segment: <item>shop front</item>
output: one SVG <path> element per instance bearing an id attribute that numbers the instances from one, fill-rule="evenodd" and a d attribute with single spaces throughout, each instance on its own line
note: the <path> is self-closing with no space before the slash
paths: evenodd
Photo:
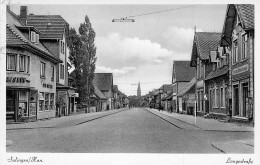
<path id="1" fill-rule="evenodd" d="M 16 87 L 8 86 L 6 92 L 6 118 L 7 122 L 18 122 L 31 121 L 35 121 L 37 118 L 37 91 L 32 88 L 28 88 Z"/>
<path id="2" fill-rule="evenodd" d="M 250 77 L 249 68 L 248 64 L 245 64 L 232 70 L 232 117 L 234 119 L 246 120 L 254 118 L 253 117 L 253 112 L 252 108 L 253 108 L 252 104 L 253 100 L 252 99 L 252 95 L 250 92 L 250 80 L 251 82 Z"/>

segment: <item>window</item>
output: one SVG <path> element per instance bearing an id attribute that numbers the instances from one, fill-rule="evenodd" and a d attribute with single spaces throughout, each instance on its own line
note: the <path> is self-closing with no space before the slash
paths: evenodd
<path id="1" fill-rule="evenodd" d="M 45 93 L 41 92 L 39 94 L 39 111 L 43 111 L 44 109 L 44 96 L 43 98 L 44 94 Z"/>
<path id="2" fill-rule="evenodd" d="M 220 91 L 220 103 L 221 107 L 225 107 L 225 88 L 221 88 Z"/>
<path id="3" fill-rule="evenodd" d="M 19 72 L 25 72 L 26 68 L 26 56 L 23 55 L 19 55 Z"/>
<path id="4" fill-rule="evenodd" d="M 247 35 L 245 34 L 246 35 L 242 35 L 242 55 L 241 59 L 246 59 L 247 57 Z"/>
<path id="5" fill-rule="evenodd" d="M 52 110 L 54 109 L 54 93 L 50 93 L 50 104 L 49 109 Z"/>
<path id="6" fill-rule="evenodd" d="M 39 42 L 39 34 L 36 34 L 35 37 L 35 43 L 38 44 Z"/>
<path id="7" fill-rule="evenodd" d="M 60 41 L 60 52 L 63 53 L 65 52 L 65 43 L 62 41 Z"/>
<path id="8" fill-rule="evenodd" d="M 26 91 L 19 91 L 19 104 L 18 117 L 28 116 L 28 109 L 27 104 L 28 106 L 28 92 Z"/>
<path id="9" fill-rule="evenodd" d="M 30 56 L 27 56 L 27 73 L 30 73 Z"/>
<path id="10" fill-rule="evenodd" d="M 31 33 L 31 41 L 34 42 L 36 41 L 36 34 L 33 30 Z"/>
<path id="11" fill-rule="evenodd" d="M 237 48 L 238 44 L 237 46 L 237 40 L 235 40 L 233 46 L 233 64 L 237 63 L 238 61 L 238 46 Z"/>
<path id="12" fill-rule="evenodd" d="M 65 53 L 65 44 L 66 43 L 62 42 L 62 53 Z"/>
<path id="13" fill-rule="evenodd" d="M 55 75 L 54 71 L 55 73 L 54 66 L 51 66 L 51 73 L 52 71 L 51 77 L 51 81 L 54 81 L 54 73 Z"/>
<path id="14" fill-rule="evenodd" d="M 45 93 L 45 110 L 49 110 L 49 93 Z"/>
<path id="15" fill-rule="evenodd" d="M 41 62 L 40 75 L 41 78 L 45 78 L 45 67 L 46 67 L 44 62 Z"/>
<path id="16" fill-rule="evenodd" d="M 60 64 L 60 79 L 64 79 L 64 65 L 62 64 Z"/>
<path id="17" fill-rule="evenodd" d="M 215 106 L 218 107 L 219 105 L 219 88 L 216 88 L 215 97 Z"/>
<path id="18" fill-rule="evenodd" d="M 15 71 L 16 69 L 16 55 L 14 54 L 7 54 L 7 70 L 10 71 Z"/>
<path id="19" fill-rule="evenodd" d="M 60 51 L 62 54 L 62 47 L 63 43 L 64 42 L 60 41 Z"/>

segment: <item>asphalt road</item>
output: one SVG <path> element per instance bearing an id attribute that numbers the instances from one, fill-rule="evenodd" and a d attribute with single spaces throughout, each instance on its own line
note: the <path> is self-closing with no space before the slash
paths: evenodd
<path id="1" fill-rule="evenodd" d="M 254 134 L 240 133 L 207 132 L 203 131 L 177 120 L 173 122 L 170 122 L 143 109 L 139 108 L 134 108 L 88 122 L 79 125 L 71 124 L 71 127 L 66 121 L 66 127 L 32 129 L 28 130 L 24 129 L 18 130 L 7 130 L 7 139 L 12 140 L 13 144 L 7 147 L 7 152 L 20 152 L 71 153 L 221 153 L 220 151 L 211 146 L 211 143 L 217 141 L 250 138 Z"/>

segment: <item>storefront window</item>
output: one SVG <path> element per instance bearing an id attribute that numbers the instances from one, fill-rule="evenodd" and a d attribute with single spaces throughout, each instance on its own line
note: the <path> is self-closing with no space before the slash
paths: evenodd
<path id="1" fill-rule="evenodd" d="M 220 94 L 221 100 L 220 99 L 221 103 L 221 107 L 225 107 L 225 88 L 221 88 L 220 90 Z"/>
<path id="2" fill-rule="evenodd" d="M 19 104 L 18 115 L 19 117 L 28 116 L 28 107 L 27 109 L 28 101 L 28 97 L 27 93 L 29 92 L 25 91 L 19 91 Z"/>
<path id="3" fill-rule="evenodd" d="M 50 96 L 50 109 L 53 110 L 54 108 L 54 93 L 51 93 Z"/>
<path id="4" fill-rule="evenodd" d="M 44 109 L 44 96 L 43 98 L 44 94 L 42 91 L 39 95 L 39 111 L 43 111 Z"/>
<path id="5" fill-rule="evenodd" d="M 49 93 L 45 93 L 45 110 L 49 110 Z"/>
<path id="6" fill-rule="evenodd" d="M 30 95 L 29 100 L 30 98 L 29 102 L 30 100 L 29 107 L 29 116 L 36 116 L 36 108 L 37 94 L 39 92 L 35 91 L 30 91 Z"/>

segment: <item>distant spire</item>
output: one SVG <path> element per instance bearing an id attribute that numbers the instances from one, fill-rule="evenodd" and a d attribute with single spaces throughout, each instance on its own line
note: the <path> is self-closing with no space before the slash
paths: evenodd
<path id="1" fill-rule="evenodd" d="M 141 90 L 140 86 L 140 82 L 139 80 L 137 91 L 137 97 L 141 97 Z"/>

